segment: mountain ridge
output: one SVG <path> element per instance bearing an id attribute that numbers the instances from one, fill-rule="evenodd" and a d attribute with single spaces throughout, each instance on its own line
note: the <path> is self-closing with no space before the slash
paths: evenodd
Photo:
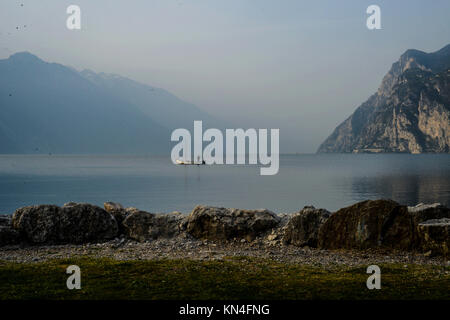
<path id="1" fill-rule="evenodd" d="M 176 124 L 191 127 L 192 123 L 181 111 L 188 113 L 196 107 L 186 108 L 189 104 L 179 99 L 172 98 L 171 105 L 158 104 L 156 98 L 164 91 L 168 97 L 175 97 L 161 88 L 153 94 L 153 100 L 145 92 L 149 86 L 127 79 L 136 86 L 135 94 L 140 96 L 138 103 L 132 99 L 132 94 L 125 95 L 125 86 L 119 92 L 118 88 L 108 89 L 105 84 L 96 83 L 73 68 L 56 63 L 47 62 L 28 52 L 18 52 L 5 59 L 0 60 L 0 153 L 83 153 L 134 153 L 167 154 L 170 150 L 170 133 L 172 129 L 161 115 L 164 112 L 179 120 Z M 213 118 L 199 109 L 195 109 L 199 120 Z M 122 81 L 126 78 L 117 76 Z M 105 82 L 112 81 L 105 78 Z"/>
<path id="2" fill-rule="evenodd" d="M 325 141 L 318 148 L 318 153 L 402 152 L 409 153 L 450 153 L 450 44 L 435 52 L 429 53 L 413 49 L 405 51 L 384 77 L 376 93 L 371 96 L 356 109 L 354 113 L 341 123 Z"/>
<path id="3" fill-rule="evenodd" d="M 222 123 L 204 111 L 192 104 L 182 100 L 165 89 L 155 87 L 147 85 L 117 74 L 101 72 L 97 73 L 91 70 L 85 69 L 79 73 L 84 77 L 103 89 L 114 95 L 118 95 L 125 98 L 136 106 L 143 112 L 151 117 L 157 114 L 159 124 L 171 130 L 186 126 L 191 127 L 194 120 L 202 120 L 208 127 L 224 127 Z"/>

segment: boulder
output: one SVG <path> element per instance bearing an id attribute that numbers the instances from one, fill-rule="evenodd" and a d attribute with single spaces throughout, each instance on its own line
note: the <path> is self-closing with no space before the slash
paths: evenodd
<path id="1" fill-rule="evenodd" d="M 128 214 L 122 223 L 124 228 L 125 235 L 129 238 L 140 241 L 144 241 L 149 238 L 149 226 L 153 223 L 154 214 L 139 210 L 131 207 L 132 211 L 127 209 Z"/>
<path id="2" fill-rule="evenodd" d="M 197 206 L 188 217 L 187 222 L 187 232 L 193 236 L 200 239 L 217 240 L 225 241 L 236 238 L 251 241 L 260 235 L 270 230 L 280 222 L 280 218 L 274 213 L 266 209 L 252 210 L 231 209 L 205 206 Z"/>
<path id="3" fill-rule="evenodd" d="M 25 239 L 32 243 L 82 243 L 100 241 L 111 239 L 117 235 L 118 231 L 117 223 L 114 217 L 100 207 L 88 204 L 83 204 L 71 203 L 61 207 L 50 205 L 41 205 L 24 207 L 19 209 L 14 213 L 12 221 L 13 227 L 23 235 Z"/>
<path id="4" fill-rule="evenodd" d="M 0 226 L 0 246 L 11 245 L 12 245 L 20 243 L 20 234 L 15 230 L 8 226 Z"/>
<path id="5" fill-rule="evenodd" d="M 362 249 L 380 247 L 392 248 L 404 250 L 408 250 L 413 248 L 415 243 L 415 227 L 413 220 L 406 207 L 399 204 L 391 200 L 367 200 L 339 210 L 331 215 L 327 220 L 320 228 L 319 232 L 318 247 L 325 249 L 332 249 L 347 248 Z"/>
<path id="6" fill-rule="evenodd" d="M 78 204 L 80 203 L 74 202 L 68 202 L 64 204 L 63 207 L 68 207 L 73 206 Z"/>
<path id="7" fill-rule="evenodd" d="M 0 226 L 11 226 L 12 216 L 13 215 L 9 215 L 3 214 L 5 215 L 0 215 Z"/>
<path id="8" fill-rule="evenodd" d="M 35 206 L 30 206 L 19 208 L 14 212 L 12 220 L 12 226 L 23 235 L 24 238 L 32 243 L 51 243 L 59 241 L 59 220 L 62 210 L 61 208 L 55 205 L 37 205 Z"/>
<path id="9" fill-rule="evenodd" d="M 319 229 L 322 225 L 327 220 L 331 213 L 324 209 L 317 209 L 312 206 L 306 206 L 299 212 L 292 215 L 284 229 L 282 239 L 285 244 L 292 244 L 298 246 L 302 246 L 317 247 Z"/>
<path id="10" fill-rule="evenodd" d="M 178 212 L 174 212 L 167 214 L 159 214 L 155 215 L 153 224 L 150 228 L 150 233 L 154 239 L 157 238 L 170 238 L 179 235 L 181 232 L 183 227 L 184 221 L 187 218 L 182 213 Z"/>
<path id="11" fill-rule="evenodd" d="M 276 227 L 272 228 L 271 232 L 267 234 L 264 238 L 265 243 L 269 245 L 279 245 L 283 243 L 283 238 L 285 234 L 285 231 L 286 227 L 292 216 L 292 212 L 291 214 L 285 213 L 280 213 L 276 215 L 280 219 Z"/>
<path id="12" fill-rule="evenodd" d="M 128 215 L 133 213 L 142 212 L 146 212 L 144 211 L 143 211 L 137 208 L 133 207 L 129 207 L 125 209 L 126 215 Z"/>
<path id="13" fill-rule="evenodd" d="M 446 257 L 449 255 L 450 241 L 450 218 L 443 218 L 441 219 L 435 219 L 426 221 L 418 225 L 418 232 L 421 248 L 425 253 L 430 251 L 434 255 L 442 255 Z"/>
<path id="14" fill-rule="evenodd" d="M 119 234 L 123 234 L 125 233 L 125 229 L 123 225 L 123 222 L 128 214 L 127 210 L 123 208 L 122 204 L 111 202 L 105 202 L 104 205 L 105 210 L 112 215 L 113 215 L 117 222 L 118 226 L 118 232 Z"/>
<path id="15" fill-rule="evenodd" d="M 124 207 L 119 203 L 109 202 L 105 202 L 104 205 L 105 210 L 108 212 L 120 211 L 124 210 Z"/>
<path id="16" fill-rule="evenodd" d="M 124 219 L 123 224 L 126 236 L 137 241 L 143 241 L 161 238 L 168 238 L 173 237 L 179 234 L 181 229 L 181 225 L 184 217 L 181 213 L 177 212 L 166 214 L 156 214 L 150 213 L 134 208 L 128 208 L 127 210 L 128 216 Z"/>
<path id="17" fill-rule="evenodd" d="M 423 222 L 428 220 L 446 218 L 450 218 L 450 209 L 444 206 L 439 203 L 429 204 L 425 204 L 421 203 L 412 207 L 408 207 L 408 211 L 411 215 L 416 226 Z"/>
<path id="18" fill-rule="evenodd" d="M 61 242 L 76 243 L 94 242 L 107 240 L 115 238 L 118 234 L 118 224 L 114 217 L 103 209 L 97 206 L 89 204 L 78 204 L 71 206 L 62 208 L 62 213 L 60 218 L 59 239 Z"/>

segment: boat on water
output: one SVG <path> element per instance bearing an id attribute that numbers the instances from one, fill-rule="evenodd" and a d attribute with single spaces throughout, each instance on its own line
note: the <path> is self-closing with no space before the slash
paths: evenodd
<path id="1" fill-rule="evenodd" d="M 196 162 L 194 161 L 177 160 L 176 159 L 176 164 L 181 165 L 206 165 L 206 162 L 204 160 Z"/>

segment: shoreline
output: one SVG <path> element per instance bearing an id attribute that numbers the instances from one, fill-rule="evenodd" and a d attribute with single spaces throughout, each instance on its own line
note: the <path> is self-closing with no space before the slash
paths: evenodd
<path id="1" fill-rule="evenodd" d="M 430 257 L 425 254 L 406 252 L 387 252 L 368 250 L 364 251 L 348 250 L 324 250 L 312 248 L 301 248 L 293 246 L 278 245 L 274 246 L 260 246 L 237 244 L 219 244 L 211 242 L 206 244 L 198 240 L 184 242 L 182 246 L 179 241 L 170 240 L 156 241 L 152 243 L 143 243 L 132 241 L 127 241 L 120 247 L 116 246 L 119 241 L 115 240 L 98 244 L 72 245 L 34 246 L 21 248 L 16 246 L 3 247 L 0 251 L 0 262 L 17 263 L 36 263 L 61 259 L 94 258 L 109 258 L 120 261 L 155 260 L 179 260 L 210 261 L 223 260 L 230 257 L 241 258 L 250 258 L 265 259 L 287 264 L 321 267 L 327 269 L 340 266 L 355 267 L 378 264 L 428 265 L 450 267 L 450 261 L 442 257 Z"/>
<path id="2" fill-rule="evenodd" d="M 377 249 L 357 250 L 328 250 L 267 242 L 263 239 L 257 239 L 252 242 L 243 242 L 239 241 L 225 242 L 208 241 L 196 239 L 192 237 L 181 236 L 175 238 L 141 242 L 123 238 L 102 242 L 77 245 L 71 244 L 22 246 L 17 245 L 0 247 L 0 262 L 25 263 L 36 263 L 59 259 L 96 258 L 109 258 L 120 261 L 161 260 L 174 260 L 215 261 L 233 257 L 238 258 L 248 258 L 265 259 L 287 264 L 321 267 L 326 269 L 340 266 L 355 267 L 376 264 L 389 264 L 450 266 L 450 260 L 440 256 L 430 256 L 425 253 L 397 251 L 390 251 Z"/>
<path id="3" fill-rule="evenodd" d="M 391 200 L 366 200 L 333 212 L 309 206 L 293 214 L 277 214 L 265 209 L 251 210 L 198 206 L 188 215 L 175 212 L 164 214 L 154 214 L 134 208 L 123 208 L 119 203 L 105 202 L 104 208 L 84 203 L 68 203 L 61 207 L 50 205 L 29 206 L 17 209 L 12 217 L 0 215 L 0 260 L 22 263 L 83 256 L 121 260 L 187 259 L 211 261 L 231 257 L 245 257 L 269 259 L 286 263 L 307 264 L 319 266 L 346 265 L 352 266 L 379 263 L 428 264 L 445 266 L 449 264 L 450 228 L 450 209 L 438 204 L 420 204 L 414 207 L 403 206 Z"/>

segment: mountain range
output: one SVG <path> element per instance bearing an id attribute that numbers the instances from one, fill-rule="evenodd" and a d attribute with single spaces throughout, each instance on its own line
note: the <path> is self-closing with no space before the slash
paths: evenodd
<path id="1" fill-rule="evenodd" d="M 360 106 L 356 110 L 353 114 L 337 127 L 334 131 L 321 145 L 318 150 L 319 153 L 369 153 L 390 152 L 413 153 L 450 153 L 450 44 L 440 50 L 432 53 L 427 53 L 417 50 L 407 50 L 393 66 L 383 79 L 378 91 Z"/>
<path id="2" fill-rule="evenodd" d="M 58 153 L 63 154 L 108 153 L 112 154 L 129 153 L 168 154 L 171 147 L 170 134 L 176 128 L 191 128 L 194 120 L 202 120 L 205 127 L 224 128 L 228 126 L 197 107 L 178 98 L 166 90 L 146 85 L 118 75 L 94 72 L 90 70 L 78 71 L 70 67 L 55 63 L 48 63 L 27 52 L 20 52 L 0 61 L 0 153 Z M 379 89 L 333 132 L 319 147 L 318 153 L 362 153 L 394 152 L 417 153 L 450 153 L 450 44 L 438 51 L 430 53 L 408 49 L 392 67 L 383 79 Z"/>
<path id="3" fill-rule="evenodd" d="M 175 128 L 192 128 L 194 120 L 203 120 L 209 127 L 220 126 L 220 122 L 190 103 L 185 102 L 165 90 L 142 84 L 122 76 L 95 72 L 86 70 L 80 72 L 60 64 L 46 62 L 27 52 L 12 54 L 8 59 L 0 60 L 0 153 L 57 153 L 64 154 L 87 153 L 110 153 L 114 154 L 129 153 L 167 154 L 171 147 L 170 134 Z"/>

